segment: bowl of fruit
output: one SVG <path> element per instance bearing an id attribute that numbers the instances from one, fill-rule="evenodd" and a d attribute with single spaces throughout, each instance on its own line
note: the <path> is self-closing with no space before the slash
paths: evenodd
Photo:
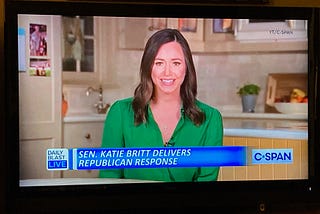
<path id="1" fill-rule="evenodd" d="M 308 113 L 308 98 L 306 94 L 303 90 L 295 88 L 291 91 L 289 100 L 275 100 L 274 105 L 274 106 L 278 112 L 286 114 L 304 114 Z"/>

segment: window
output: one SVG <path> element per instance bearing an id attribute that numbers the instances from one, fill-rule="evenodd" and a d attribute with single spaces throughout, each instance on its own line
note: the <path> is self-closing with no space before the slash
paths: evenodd
<path id="1" fill-rule="evenodd" d="M 62 16 L 62 31 L 63 35 L 62 42 L 63 40 L 62 51 L 62 70 L 65 72 L 94 72 L 94 46 L 95 42 L 94 27 L 94 20 L 92 16 L 71 16 L 73 17 L 66 16 Z"/>

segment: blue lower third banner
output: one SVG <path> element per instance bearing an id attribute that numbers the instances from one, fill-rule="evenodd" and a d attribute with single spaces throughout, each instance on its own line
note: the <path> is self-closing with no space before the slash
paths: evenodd
<path id="1" fill-rule="evenodd" d="M 230 166 L 243 166 L 259 164 L 289 164 L 293 163 L 293 148 L 275 149 L 254 149 L 244 146 L 219 146 L 215 147 L 172 147 L 150 148 L 75 148 L 69 149 L 61 148 L 47 149 L 47 170 L 78 170 L 118 168 L 150 168 L 173 167 L 207 167 Z"/>
<path id="2" fill-rule="evenodd" d="M 118 168 L 150 168 L 173 167 L 196 167 L 203 166 L 201 167 L 212 166 L 242 166 L 246 165 L 247 155 L 246 147 L 228 147 L 225 146 L 221 147 L 183 147 L 139 148 L 123 148 L 117 149 L 113 148 L 109 149 L 98 148 L 82 149 L 83 148 L 73 149 L 73 164 L 72 169 L 82 170 L 83 169 L 95 169 Z"/>
<path id="3" fill-rule="evenodd" d="M 172 147 L 150 148 L 77 148 L 69 149 L 68 153 L 66 153 L 66 149 L 48 149 L 47 154 L 47 170 L 78 170 L 97 169 L 120 168 L 150 168 L 173 167 L 191 167 L 234 166 L 243 166 L 247 165 L 247 147 L 243 146 L 220 146 L 218 147 Z M 66 156 L 68 159 L 66 162 Z"/>

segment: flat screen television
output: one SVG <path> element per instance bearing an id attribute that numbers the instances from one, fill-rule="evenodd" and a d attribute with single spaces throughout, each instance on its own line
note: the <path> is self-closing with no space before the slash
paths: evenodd
<path id="1" fill-rule="evenodd" d="M 315 8 L 301 8 L 262 6 L 256 5 L 236 6 L 202 1 L 170 2 L 121 2 L 106 1 L 92 2 L 8 1 L 5 6 L 5 77 L 6 111 L 5 124 L 6 150 L 7 210 L 12 213 L 39 212 L 116 212 L 157 210 L 162 211 L 203 211 L 207 209 L 238 212 L 266 212 L 274 210 L 298 209 L 300 205 L 317 204 L 319 191 L 319 105 L 319 77 L 318 73 L 319 53 L 319 10 Z M 189 43 L 197 73 L 198 92 L 197 98 L 218 109 L 222 116 L 223 126 L 223 146 L 214 148 L 172 147 L 150 147 L 103 150 L 100 146 L 104 123 L 108 113 L 102 111 L 117 100 L 132 96 L 139 79 L 140 62 L 146 42 L 151 35 L 163 28 L 174 28 L 179 30 Z M 150 166 L 156 170 L 170 170 L 174 168 L 217 167 L 220 171 L 215 181 L 157 181 L 138 179 L 99 178 L 99 170 L 109 170 L 118 166 L 122 168 Z M 242 109 L 238 88 L 247 83 L 259 85 L 260 89 L 255 107 L 249 111 Z M 123 165 L 114 162 L 104 165 L 97 162 L 107 159 L 107 151 L 114 151 L 114 157 L 120 158 L 120 152 L 125 151 L 127 155 L 120 160 Z M 136 154 L 140 164 L 135 165 L 130 162 L 129 152 L 156 151 L 153 157 Z M 167 165 L 151 164 L 150 160 L 159 161 L 159 152 L 171 158 Z M 304 106 L 288 112 L 279 108 L 277 104 Z M 199 156 L 176 157 L 174 151 L 182 150 Z M 293 94 L 306 99 L 293 100 Z M 100 101 L 103 105 L 101 113 L 97 107 Z M 172 153 L 167 155 L 168 148 Z"/>

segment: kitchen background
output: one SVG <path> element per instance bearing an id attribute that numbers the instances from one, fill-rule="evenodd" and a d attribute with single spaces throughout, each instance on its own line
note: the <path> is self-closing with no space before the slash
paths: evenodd
<path id="1" fill-rule="evenodd" d="M 203 20 L 197 22 L 198 31 L 194 32 L 184 32 L 193 51 L 193 56 L 198 78 L 198 98 L 217 108 L 221 111 L 242 112 L 241 100 L 237 93 L 238 88 L 246 83 L 256 83 L 262 88 L 257 101 L 256 112 L 264 112 L 267 89 L 267 82 L 269 73 L 307 73 L 308 67 L 307 42 L 306 38 L 287 38 L 281 39 L 271 37 L 267 30 L 277 28 L 268 26 L 262 31 L 266 32 L 260 39 L 253 38 L 237 39 L 233 30 L 217 32 L 212 33 L 213 20 Z M 139 80 L 139 68 L 145 40 L 154 32 L 149 30 L 153 20 L 147 19 L 120 19 L 118 20 L 96 20 L 100 25 L 100 30 L 108 34 L 97 36 L 97 42 L 96 47 L 104 47 L 96 52 L 98 58 L 96 62 L 101 64 L 96 66 L 96 72 L 100 73 L 99 78 L 89 83 L 84 80 L 75 80 L 74 72 L 63 72 L 64 93 L 69 104 L 69 113 L 77 113 L 88 110 L 95 111 L 92 107 L 97 100 L 94 96 L 90 97 L 83 96 L 87 87 L 93 85 L 97 89 L 101 84 L 103 88 L 103 100 L 108 103 L 113 103 L 115 100 L 131 96 Z M 167 24 L 171 27 L 178 28 L 179 24 L 169 19 Z M 236 19 L 232 21 L 233 29 L 239 24 Z M 107 25 L 110 29 L 102 29 Z M 239 38 L 242 32 L 237 32 Z M 71 77 L 65 77 L 71 73 Z M 102 65 L 109 62 L 109 65 Z"/>
<path id="2" fill-rule="evenodd" d="M 258 84 L 262 89 L 257 101 L 256 112 L 264 112 L 267 81 L 268 73 L 306 73 L 308 64 L 307 61 L 307 55 L 304 53 L 257 53 L 253 54 L 249 53 L 236 53 L 232 54 L 194 54 L 194 62 L 197 70 L 198 86 L 198 98 L 217 108 L 221 111 L 229 111 L 242 112 L 241 99 L 237 93 L 238 87 L 248 82 Z M 139 66 L 139 62 L 141 58 L 142 52 L 136 51 L 122 51 L 119 61 L 119 72 L 117 72 L 117 80 L 120 87 L 114 88 L 105 88 L 103 95 L 104 101 L 111 103 L 118 99 L 130 96 L 132 96 L 138 81 Z M 64 89 L 66 94 L 66 98 L 69 103 L 69 113 L 86 110 L 95 111 L 92 107 L 98 98 L 91 99 L 81 95 L 84 95 L 87 86 L 75 86 L 65 84 Z"/>

